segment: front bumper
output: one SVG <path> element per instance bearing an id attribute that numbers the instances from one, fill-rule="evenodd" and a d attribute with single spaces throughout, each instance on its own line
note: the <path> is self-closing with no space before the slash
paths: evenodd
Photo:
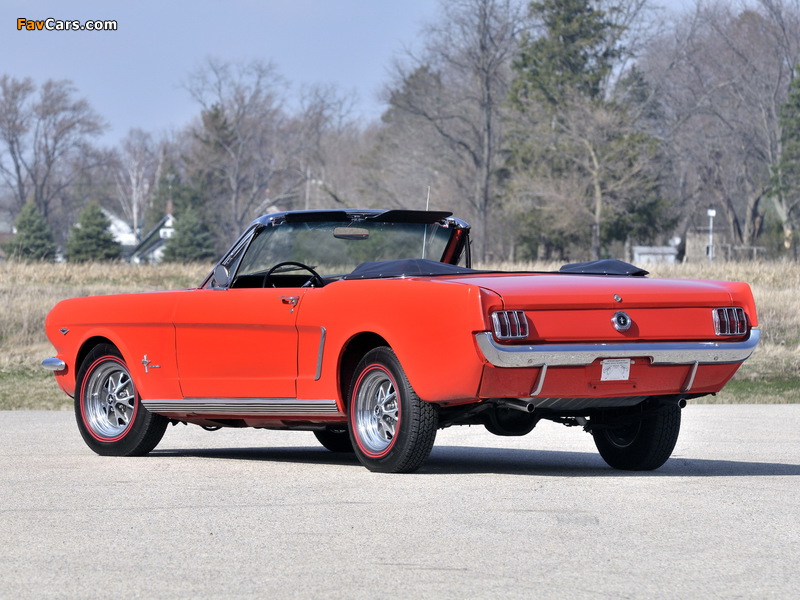
<path id="1" fill-rule="evenodd" d="M 43 360 L 41 364 L 43 368 L 54 372 L 63 371 L 66 367 L 66 363 L 62 360 L 54 357 L 50 357 Z"/>
<path id="2" fill-rule="evenodd" d="M 716 341 L 706 342 L 658 342 L 578 344 L 516 345 L 502 345 L 496 342 L 490 332 L 476 333 L 476 342 L 485 358 L 491 365 L 502 368 L 580 366 L 590 365 L 597 359 L 647 357 L 655 365 L 681 365 L 730 364 L 741 363 L 751 355 L 760 339 L 760 328 L 752 328 L 748 340 L 733 342 Z"/>

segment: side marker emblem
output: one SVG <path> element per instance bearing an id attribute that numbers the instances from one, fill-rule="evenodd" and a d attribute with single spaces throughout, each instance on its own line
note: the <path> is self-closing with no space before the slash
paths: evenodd
<path id="1" fill-rule="evenodd" d="M 161 368 L 160 367 L 160 365 L 150 364 L 153 362 L 148 359 L 147 355 L 146 353 L 141 361 L 143 365 L 145 370 L 145 373 L 149 373 L 149 369 Z"/>

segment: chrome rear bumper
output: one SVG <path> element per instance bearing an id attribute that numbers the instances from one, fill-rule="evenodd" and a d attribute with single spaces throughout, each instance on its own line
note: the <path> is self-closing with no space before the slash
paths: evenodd
<path id="1" fill-rule="evenodd" d="M 657 342 L 577 344 L 513 345 L 503 345 L 496 342 L 490 332 L 483 332 L 476 334 L 477 344 L 487 361 L 495 367 L 511 368 L 528 367 L 583 366 L 603 358 L 621 358 L 650 357 L 652 364 L 667 365 L 712 364 L 741 363 L 751 355 L 760 339 L 760 328 L 752 328 L 748 339 L 736 342 L 713 341 L 709 342 Z"/>

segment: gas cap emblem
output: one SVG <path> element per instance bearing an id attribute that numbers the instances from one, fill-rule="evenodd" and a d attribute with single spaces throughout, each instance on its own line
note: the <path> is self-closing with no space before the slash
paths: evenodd
<path id="1" fill-rule="evenodd" d="M 630 328 L 632 324 L 632 320 L 626 312 L 622 311 L 617 311 L 613 316 L 611 320 L 614 327 L 617 331 L 626 331 Z"/>

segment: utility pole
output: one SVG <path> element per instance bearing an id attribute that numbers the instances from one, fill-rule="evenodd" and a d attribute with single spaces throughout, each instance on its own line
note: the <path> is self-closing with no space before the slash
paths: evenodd
<path id="1" fill-rule="evenodd" d="M 713 221 L 716 214 L 716 210 L 712 208 L 707 209 L 707 214 L 709 218 L 709 240 L 707 250 L 708 260 L 710 264 L 713 260 L 714 255 L 713 234 Z"/>

